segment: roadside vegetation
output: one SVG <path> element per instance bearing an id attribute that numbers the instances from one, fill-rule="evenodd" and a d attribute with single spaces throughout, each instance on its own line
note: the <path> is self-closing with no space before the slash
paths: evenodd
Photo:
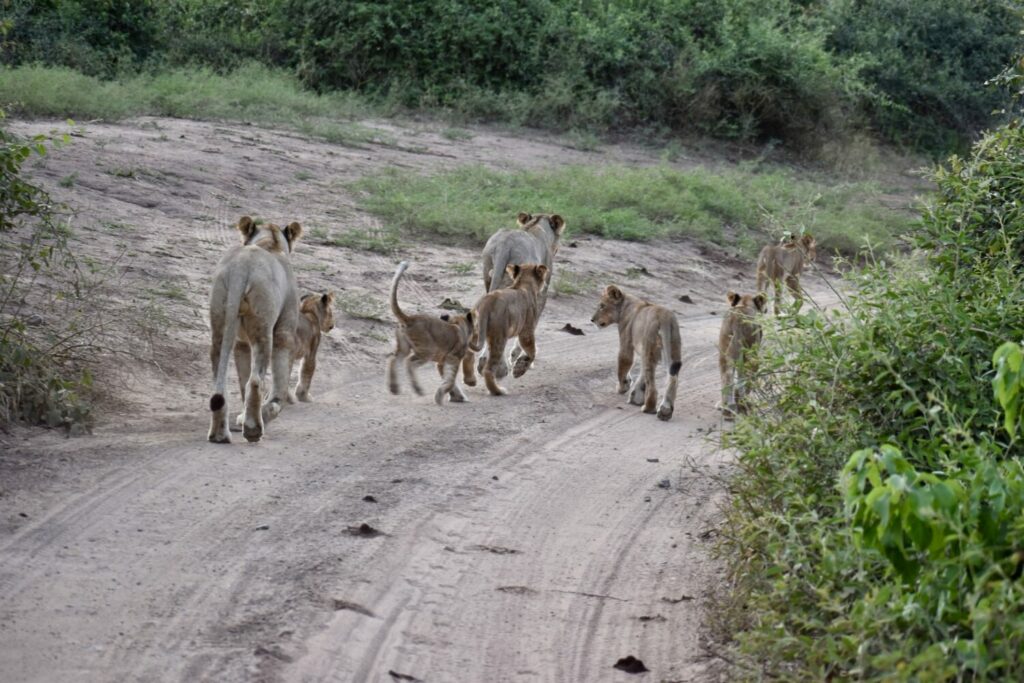
<path id="1" fill-rule="evenodd" d="M 22 177 L 22 165 L 31 157 L 45 155 L 52 144 L 64 143 L 65 139 L 50 140 L 42 135 L 28 140 L 14 137 L 0 127 L 0 430 L 16 421 L 64 427 L 87 426 L 91 423 L 90 392 L 93 379 L 84 360 L 95 352 L 96 318 L 88 319 L 84 312 L 88 279 L 69 246 L 70 232 L 47 193 Z"/>
<path id="2" fill-rule="evenodd" d="M 920 255 L 880 258 L 849 276 L 838 312 L 808 309 L 780 319 L 771 329 L 761 357 L 761 403 L 727 438 L 741 454 L 721 550 L 729 562 L 734 591 L 725 603 L 727 630 L 736 635 L 737 660 L 751 678 L 774 677 L 786 680 L 1024 680 L 1024 435 L 1021 424 L 1024 389 L 1022 363 L 1024 264 L 1024 131 L 1013 123 L 985 135 L 965 157 L 953 156 L 934 176 L 939 188 L 912 240 Z M 1019 88 L 1020 75 L 1006 77 Z"/>
<path id="3" fill-rule="evenodd" d="M 463 0 L 422 3 L 357 3 L 328 0 L 7 0 L 0 15 L 0 60 L 10 67 L 40 66 L 6 72 L 3 96 L 25 114 L 118 117 L 141 113 L 204 117 L 266 117 L 269 122 L 371 105 L 385 111 L 426 109 L 470 121 L 493 121 L 567 131 L 585 147 L 599 134 L 632 130 L 647 137 L 691 133 L 749 141 L 780 141 L 809 154 L 821 146 L 862 133 L 914 148 L 940 152 L 964 146 L 1004 102 L 1000 91 L 979 87 L 1009 61 L 1020 42 L 1021 16 L 1013 4 L 996 0 L 910 0 L 898 4 L 882 0 L 648 0 L 626 3 L 502 0 L 484 5 Z M 65 106 L 32 86 L 58 84 L 70 102 Z M 214 75 L 230 75 L 223 89 Z M 100 78 L 105 86 L 73 74 Z"/>
<path id="4" fill-rule="evenodd" d="M 890 209 L 878 201 L 881 193 L 876 183 L 800 179 L 785 167 L 765 170 L 679 170 L 666 166 L 644 168 L 612 165 L 578 166 L 538 171 L 495 171 L 480 167 L 469 167 L 432 175 L 395 171 L 362 179 L 353 186 L 363 194 L 362 207 L 375 214 L 393 231 L 436 235 L 482 243 L 498 228 L 514 225 L 513 217 L 525 207 L 558 207 L 558 212 L 573 219 L 567 225 L 568 234 L 589 234 L 613 239 L 644 240 L 661 237 L 686 237 L 727 247 L 751 257 L 765 240 L 780 236 L 783 231 L 814 233 L 823 249 L 853 255 L 867 244 L 886 251 L 913 223 L 912 211 Z"/>

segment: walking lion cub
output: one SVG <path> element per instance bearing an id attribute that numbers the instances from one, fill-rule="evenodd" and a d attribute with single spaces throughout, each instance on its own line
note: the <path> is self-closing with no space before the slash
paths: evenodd
<path id="1" fill-rule="evenodd" d="M 732 419 L 735 414 L 746 409 L 746 391 L 749 378 L 755 368 L 750 352 L 760 345 L 762 335 L 761 324 L 756 317 L 766 310 L 767 296 L 763 293 L 752 295 L 742 295 L 729 290 L 727 297 L 730 307 L 722 321 L 718 345 L 722 392 L 721 408 L 726 419 Z"/>
<path id="2" fill-rule="evenodd" d="M 591 320 L 601 328 L 614 324 L 618 324 L 620 340 L 618 360 L 618 393 L 629 393 L 629 402 L 634 405 L 643 405 L 643 413 L 656 413 L 660 420 L 669 420 L 672 416 L 677 392 L 678 376 L 681 366 L 681 341 L 678 323 L 674 314 L 666 308 L 624 293 L 616 285 L 608 285 Z M 668 368 L 668 382 L 663 399 L 659 406 L 655 375 L 655 371 L 660 359 Z M 631 374 L 636 355 L 641 359 L 642 371 Z"/>
<path id="3" fill-rule="evenodd" d="M 514 359 L 512 372 L 514 377 L 521 377 L 531 366 L 536 357 L 535 330 L 543 304 L 541 298 L 547 281 L 548 267 L 542 264 L 516 264 L 506 268 L 514 280 L 510 288 L 495 290 L 483 296 L 474 307 L 477 313 L 477 326 L 470 344 L 471 351 L 480 352 L 486 340 L 488 357 L 481 370 L 486 384 L 491 395 L 502 395 L 508 392 L 495 381 L 508 374 L 508 366 L 505 356 L 505 348 L 509 338 L 516 337 L 523 352 Z M 474 381 L 472 357 L 463 364 L 466 383 L 472 385 Z"/>
<path id="4" fill-rule="evenodd" d="M 813 236 L 809 233 L 797 238 L 792 238 L 780 245 L 767 245 L 761 251 L 756 263 L 757 292 L 765 292 L 769 282 L 773 283 L 775 294 L 773 304 L 774 314 L 779 315 L 783 280 L 797 303 L 802 301 L 803 290 L 800 286 L 799 278 L 806 262 L 814 262 L 816 258 L 816 242 Z"/>
<path id="5" fill-rule="evenodd" d="M 424 393 L 417 380 L 415 372 L 418 367 L 428 362 L 435 362 L 442 377 L 442 383 L 435 393 L 435 403 L 442 405 L 447 394 L 452 402 L 466 402 L 466 396 L 457 383 L 457 375 L 460 364 L 466 354 L 471 336 L 474 332 L 472 311 L 462 315 L 435 317 L 424 314 L 408 315 L 400 309 L 397 299 L 397 288 L 402 275 L 410 266 L 404 261 L 397 267 L 391 287 L 390 296 L 391 309 L 398 322 L 396 329 L 396 350 L 389 355 L 387 363 L 387 380 L 389 389 L 394 395 L 400 392 L 396 369 L 398 363 L 405 361 L 410 383 L 416 393 L 420 395 Z"/>

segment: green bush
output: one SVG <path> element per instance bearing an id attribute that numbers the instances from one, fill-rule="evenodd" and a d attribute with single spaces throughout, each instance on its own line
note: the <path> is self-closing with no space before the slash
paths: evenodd
<path id="1" fill-rule="evenodd" d="M 966 159 L 955 158 L 936 176 L 939 190 L 914 242 L 928 254 L 876 263 L 852 274 L 840 312 L 801 311 L 770 326 L 762 353 L 764 406 L 739 424 L 728 440 L 741 450 L 724 550 L 731 558 L 736 590 L 727 617 L 736 631 L 739 661 L 789 680 L 1017 680 L 1024 676 L 1024 590 L 1020 580 L 1024 562 L 1024 449 L 1017 437 L 1020 389 L 1019 358 L 1014 344 L 992 354 L 1004 342 L 1024 336 L 1024 310 L 1018 300 L 1024 284 L 1020 247 L 1024 234 L 1024 218 L 1018 208 L 1024 134 L 1014 125 L 985 136 Z"/>
<path id="2" fill-rule="evenodd" d="M 874 126 L 888 139 L 920 148 L 940 150 L 956 148 L 992 121 L 991 112 L 1005 102 L 1005 94 L 994 88 L 983 87 L 988 80 L 996 76 L 1020 48 L 1021 6 L 997 0 L 900 0 L 839 0 L 823 4 L 829 31 L 829 46 L 840 54 L 864 58 L 863 77 L 881 97 L 867 101 Z"/>
<path id="3" fill-rule="evenodd" d="M 1 23 L 0 56 L 11 67 L 39 62 L 108 78 L 136 72 L 200 67 L 227 74 L 252 61 L 290 72 L 317 92 L 354 91 L 394 107 L 447 109 L 468 118 L 558 129 L 696 131 L 732 138 L 786 141 L 817 146 L 868 126 L 893 141 L 936 150 L 955 146 L 991 121 L 991 110 L 1003 102 L 1002 92 L 978 88 L 1007 62 L 1020 43 L 1021 13 L 1002 0 L 901 0 L 642 0 L 608 3 L 555 0 L 502 0 L 490 3 L 454 0 L 420 3 L 336 2 L 332 0 L 44 0 L 8 0 Z"/>
<path id="4" fill-rule="evenodd" d="M 82 319 L 59 302 L 79 299 L 77 265 L 68 245 L 69 232 L 57 220 L 54 207 L 45 191 L 25 181 L 21 175 L 21 167 L 32 154 L 47 154 L 46 137 L 38 136 L 30 140 L 19 139 L 0 127 L 0 427 L 19 420 L 52 426 L 88 425 L 92 418 L 87 395 L 91 386 L 91 373 L 77 361 L 90 349 L 90 334 L 79 326 Z M 61 313 L 46 319 L 32 304 L 37 301 L 40 288 L 47 292 L 43 298 L 52 297 Z M 54 281 L 40 282 L 40 274 L 53 275 Z"/>

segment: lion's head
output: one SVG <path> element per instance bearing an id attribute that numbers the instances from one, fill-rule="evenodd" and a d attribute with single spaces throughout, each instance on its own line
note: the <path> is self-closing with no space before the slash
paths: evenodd
<path id="1" fill-rule="evenodd" d="M 257 224 L 250 216 L 243 216 L 236 226 L 241 235 L 243 245 L 255 245 L 272 252 L 276 251 L 288 253 L 293 252 L 294 245 L 302 234 L 302 226 L 297 222 L 292 222 L 283 229 L 274 224 Z"/>
<path id="2" fill-rule="evenodd" d="M 622 305 L 625 299 L 623 292 L 616 285 L 608 285 L 601 298 L 596 311 L 592 317 L 592 322 L 603 328 L 618 322 L 620 315 Z"/>

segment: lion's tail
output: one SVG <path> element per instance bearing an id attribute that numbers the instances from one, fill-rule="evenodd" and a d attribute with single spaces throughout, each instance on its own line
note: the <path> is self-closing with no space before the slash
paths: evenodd
<path id="1" fill-rule="evenodd" d="M 476 311 L 475 322 L 472 334 L 468 342 L 468 346 L 474 353 L 478 353 L 483 349 L 484 341 L 486 337 L 488 320 L 488 312 L 486 307 L 481 307 Z"/>
<path id="2" fill-rule="evenodd" d="M 496 253 L 488 293 L 495 291 L 501 288 L 505 277 L 505 272 L 508 265 L 508 260 L 510 255 L 507 249 L 501 249 Z"/>
<path id="3" fill-rule="evenodd" d="M 247 279 L 238 285 L 227 287 L 226 300 L 224 308 L 224 319 L 225 327 L 223 334 L 215 379 L 214 392 L 210 399 L 210 410 L 215 412 L 221 410 L 226 403 L 225 396 L 228 367 L 231 351 L 236 341 L 239 323 L 239 311 L 243 295 L 248 287 Z"/>
<path id="4" fill-rule="evenodd" d="M 674 316 L 668 316 L 662 323 L 659 333 L 661 338 L 662 344 L 668 365 L 668 369 L 670 377 L 676 377 L 681 369 L 681 338 L 677 321 Z"/>
<path id="5" fill-rule="evenodd" d="M 397 290 L 399 282 L 404 272 L 408 269 L 409 265 L 408 261 L 401 261 L 397 268 L 391 285 L 390 294 L 390 300 L 391 310 L 399 322 L 407 322 L 409 318 L 400 308 L 397 299 Z"/>

